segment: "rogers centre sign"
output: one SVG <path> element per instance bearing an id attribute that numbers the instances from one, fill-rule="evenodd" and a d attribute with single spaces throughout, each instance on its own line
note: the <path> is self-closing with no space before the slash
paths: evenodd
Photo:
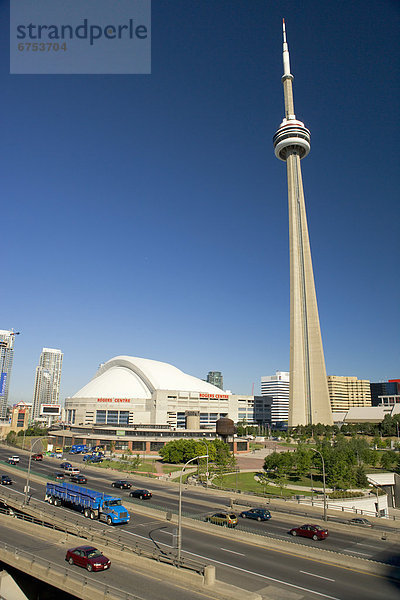
<path id="1" fill-rule="evenodd" d="M 224 399 L 229 399 L 229 395 L 213 394 L 201 393 L 199 394 L 200 398 L 207 398 Z"/>
<path id="2" fill-rule="evenodd" d="M 99 398 L 98 397 L 97 402 L 111 402 L 130 403 L 130 399 L 124 398 Z"/>

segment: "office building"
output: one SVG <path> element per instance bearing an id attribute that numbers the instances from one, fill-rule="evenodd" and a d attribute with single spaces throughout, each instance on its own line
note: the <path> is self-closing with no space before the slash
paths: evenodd
<path id="1" fill-rule="evenodd" d="M 379 406 L 381 403 L 381 396 L 395 396 L 400 394 L 400 380 L 393 380 L 389 380 L 385 382 L 370 382 L 371 398 L 371 402 L 372 406 Z"/>
<path id="2" fill-rule="evenodd" d="M 221 372 L 215 371 L 209 371 L 207 377 L 207 382 L 221 389 L 223 389 L 223 377 Z"/>
<path id="3" fill-rule="evenodd" d="M 271 415 L 271 424 L 277 426 L 287 426 L 288 422 L 289 406 L 289 398 L 290 376 L 289 372 L 276 371 L 276 375 L 261 377 L 261 393 L 263 397 L 267 396 L 272 398 Z"/>
<path id="4" fill-rule="evenodd" d="M 11 430 L 17 432 L 20 430 L 24 430 L 28 428 L 32 409 L 32 404 L 30 404 L 20 401 L 12 407 L 11 414 Z"/>
<path id="5" fill-rule="evenodd" d="M 42 405 L 58 405 L 59 397 L 61 374 L 63 355 L 62 351 L 58 349 L 47 348 L 43 348 L 36 372 L 34 392 L 33 403 L 33 410 L 32 417 L 34 421 L 42 419 Z M 48 421 L 51 417 L 43 419 Z"/>
<path id="6" fill-rule="evenodd" d="M 283 23 L 283 75 L 282 79 L 284 90 L 285 116 L 273 139 L 276 158 L 286 162 L 287 170 L 289 213 L 290 269 L 290 380 L 288 425 L 291 427 L 316 423 L 333 424 L 327 384 L 325 364 L 320 327 L 310 247 L 300 161 L 307 156 L 310 150 L 310 131 L 295 116 L 292 86 L 293 76 L 290 71 L 290 63 L 288 46 L 286 40 L 285 23 Z"/>
<path id="7" fill-rule="evenodd" d="M 347 410 L 353 407 L 371 407 L 371 397 L 370 384 L 369 380 L 360 380 L 356 377 L 336 376 L 328 376 L 327 378 L 329 394 L 332 411 L 338 412 Z"/>
<path id="8" fill-rule="evenodd" d="M 4 419 L 7 417 L 8 397 L 11 374 L 14 352 L 14 343 L 15 335 L 19 334 L 8 330 L 0 330 L 0 419 Z"/>

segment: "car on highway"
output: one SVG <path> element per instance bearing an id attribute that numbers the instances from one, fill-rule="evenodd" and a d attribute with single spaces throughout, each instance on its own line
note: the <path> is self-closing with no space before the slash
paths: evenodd
<path id="1" fill-rule="evenodd" d="M 207 516 L 205 520 L 212 523 L 219 525 L 233 528 L 237 526 L 238 522 L 238 518 L 236 514 L 230 513 L 221 512 L 219 513 L 215 513 L 211 516 Z"/>
<path id="2" fill-rule="evenodd" d="M 314 540 L 313 541 L 326 539 L 328 535 L 328 530 L 320 528 L 318 525 L 306 524 L 297 528 L 293 528 L 288 532 L 293 536 L 298 536 L 310 538 Z"/>
<path id="3" fill-rule="evenodd" d="M 239 516 L 243 518 L 255 519 L 255 520 L 259 521 L 263 521 L 270 520 L 271 518 L 271 514 L 269 510 L 261 508 L 251 508 L 251 509 L 244 511 L 241 512 Z"/>
<path id="4" fill-rule="evenodd" d="M 65 477 L 64 473 L 55 473 L 55 479 L 58 480 L 64 480 Z"/>
<path id="5" fill-rule="evenodd" d="M 13 464 L 14 465 L 20 462 L 20 457 L 16 455 L 9 457 L 7 461 L 9 464 Z"/>
<path id="6" fill-rule="evenodd" d="M 1 485 L 11 485 L 12 483 L 12 479 L 7 475 L 1 475 L 1 479 L 0 481 Z"/>
<path id="7" fill-rule="evenodd" d="M 364 518 L 354 518 L 350 520 L 349 519 L 349 524 L 354 525 L 356 525 L 364 527 L 372 527 L 373 525 L 370 521 Z"/>
<path id="8" fill-rule="evenodd" d="M 112 481 L 111 486 L 115 488 L 126 489 L 130 489 L 131 487 L 131 483 L 126 480 L 117 480 L 113 482 Z"/>
<path id="9" fill-rule="evenodd" d="M 43 461 L 43 454 L 41 453 L 31 454 L 31 459 L 37 461 Z"/>
<path id="10" fill-rule="evenodd" d="M 83 461 L 86 462 L 95 463 L 99 463 L 103 461 L 103 456 L 101 456 L 94 454 L 87 454 L 83 456 Z"/>
<path id="11" fill-rule="evenodd" d="M 69 468 L 73 467 L 72 466 L 72 464 L 68 462 L 64 462 L 60 464 L 60 468 L 64 469 Z"/>
<path id="12" fill-rule="evenodd" d="M 111 561 L 96 548 L 92 546 L 79 546 L 79 547 L 68 549 L 66 555 L 66 561 L 68 561 L 70 565 L 74 564 L 85 568 L 89 571 L 97 571 L 109 569 L 111 565 Z"/>
<path id="13" fill-rule="evenodd" d="M 87 479 L 84 475 L 80 474 L 76 474 L 78 475 L 71 475 L 70 480 L 70 481 L 74 483 L 83 484 L 87 483 Z"/>
<path id="14" fill-rule="evenodd" d="M 138 489 L 130 492 L 129 496 L 130 496 L 134 498 L 138 498 L 141 500 L 147 499 L 151 499 L 152 498 L 152 494 L 149 490 L 143 489 Z"/>
<path id="15" fill-rule="evenodd" d="M 66 467 L 64 470 L 65 475 L 71 477 L 71 476 L 80 474 L 80 470 L 78 468 L 74 467 L 70 466 L 72 467 Z"/>

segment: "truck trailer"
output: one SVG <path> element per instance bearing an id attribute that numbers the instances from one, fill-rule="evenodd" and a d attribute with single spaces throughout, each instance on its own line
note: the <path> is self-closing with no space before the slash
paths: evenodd
<path id="1" fill-rule="evenodd" d="M 69 452 L 71 454 L 77 454 L 84 453 L 88 451 L 88 448 L 86 444 L 73 444 Z"/>
<path id="2" fill-rule="evenodd" d="M 112 496 L 77 485 L 65 482 L 59 483 L 52 483 L 48 482 L 46 485 L 45 501 L 53 505 L 58 506 L 64 505 L 78 510 L 83 513 L 86 518 L 103 520 L 109 525 L 125 523 L 129 522 L 130 518 L 128 510 L 123 506 L 120 498 Z"/>

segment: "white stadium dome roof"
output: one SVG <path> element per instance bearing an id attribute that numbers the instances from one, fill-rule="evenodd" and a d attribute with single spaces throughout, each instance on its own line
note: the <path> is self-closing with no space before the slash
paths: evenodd
<path id="1" fill-rule="evenodd" d="M 102 365 L 90 382 L 76 393 L 72 398 L 93 398 L 97 397 L 126 398 L 151 398 L 153 392 L 157 390 L 169 390 L 187 392 L 195 392 L 213 394 L 224 394 L 225 392 L 219 388 L 196 377 L 187 374 L 170 364 L 149 359 L 127 356 L 118 356 L 111 359 Z"/>

